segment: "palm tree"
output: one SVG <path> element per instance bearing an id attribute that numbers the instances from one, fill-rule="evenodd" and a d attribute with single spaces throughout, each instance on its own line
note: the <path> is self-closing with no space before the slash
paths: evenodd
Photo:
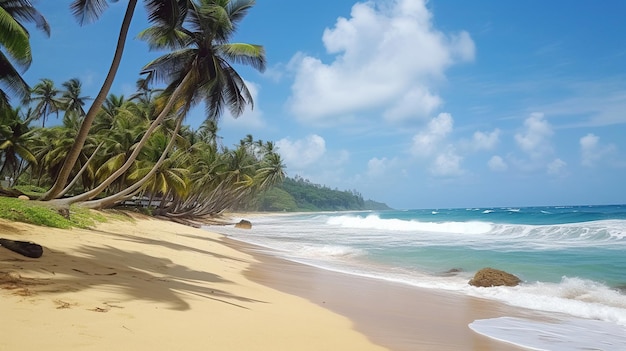
<path id="1" fill-rule="evenodd" d="M 49 200 L 58 196 L 63 190 L 67 183 L 73 168 L 80 155 L 89 134 L 90 129 L 111 87 L 120 64 L 128 32 L 134 11 L 138 0 L 129 0 L 118 38 L 114 57 L 104 82 L 94 101 L 82 122 L 81 127 L 71 148 L 67 154 L 64 162 L 55 180 L 53 186 L 40 198 L 43 200 Z M 97 19 L 102 13 L 107 5 L 106 0 L 74 0 L 71 6 L 73 12 L 81 25 L 86 22 Z"/>
<path id="2" fill-rule="evenodd" d="M 65 114 L 68 115 L 68 114 L 76 116 L 80 120 L 85 116 L 85 112 L 83 108 L 85 104 L 86 100 L 90 100 L 92 98 L 85 96 L 80 96 L 81 92 L 81 88 L 82 84 L 78 78 L 73 78 L 62 84 L 65 89 L 62 94 L 61 101 L 62 105 L 62 109 L 65 110 Z"/>
<path id="3" fill-rule="evenodd" d="M 265 57 L 263 47 L 258 45 L 227 42 L 234 34 L 236 26 L 254 4 L 254 0 L 237 0 L 231 1 L 201 0 L 188 2 L 189 8 L 184 19 L 179 22 L 179 26 L 173 29 L 169 20 L 156 19 L 157 24 L 141 33 L 140 37 L 148 41 L 152 49 L 163 49 L 168 48 L 176 50 L 149 63 L 142 72 L 169 83 L 163 94 L 167 98 L 167 102 L 146 132 L 134 151 L 125 164 L 94 190 L 67 201 L 85 201 L 96 196 L 129 168 L 156 127 L 176 108 L 175 115 L 182 119 L 187 111 L 199 102 L 204 101 L 207 108 L 207 118 L 217 120 L 226 104 L 233 116 L 239 116 L 247 104 L 252 104 L 252 97 L 243 80 L 228 61 L 247 64 L 262 71 L 265 67 Z M 108 203 L 108 200 L 97 203 Z"/>
<path id="4" fill-rule="evenodd" d="M 4 49 L 0 51 L 0 83 L 11 93 L 23 99 L 27 97 L 30 89 L 11 60 L 23 71 L 29 68 L 32 58 L 29 37 L 29 33 L 20 21 L 33 22 L 43 31 L 49 36 L 50 34 L 50 29 L 48 24 L 44 17 L 35 9 L 30 0 L 0 0 L 0 48 Z M 0 89 L 0 107 L 9 107 L 9 95 L 2 89 Z"/>
<path id="5" fill-rule="evenodd" d="M 61 103 L 56 97 L 59 92 L 59 90 L 55 88 L 54 83 L 51 79 L 44 78 L 32 88 L 30 95 L 25 102 L 35 103 L 34 109 L 38 116 L 38 118 L 42 118 L 42 128 L 45 127 L 45 123 L 48 116 L 53 113 L 56 113 L 58 118 L 58 113 Z"/>
<path id="6" fill-rule="evenodd" d="M 67 183 L 70 173 L 80 154 L 82 148 L 88 136 L 91 127 L 111 87 L 121 61 L 130 25 L 138 0 L 129 0 L 118 38 L 115 54 L 104 82 L 92 105 L 89 109 L 82 123 L 81 128 L 73 145 L 65 160 L 64 164 L 53 185 L 40 199 L 44 200 L 51 200 L 58 196 Z M 158 21 L 163 22 L 169 21 L 173 26 L 179 20 L 186 11 L 187 0 L 144 0 L 150 22 Z M 94 21 L 103 13 L 107 6 L 107 0 L 74 0 L 71 5 L 72 12 L 81 25 L 87 22 Z"/>
<path id="7" fill-rule="evenodd" d="M 35 157 L 29 149 L 28 145 L 31 134 L 28 125 L 31 121 L 27 118 L 22 118 L 19 108 L 13 109 L 6 109 L 0 109 L 0 176 L 6 176 L 17 179 L 23 170 L 31 163 L 36 163 Z"/>
<path id="8" fill-rule="evenodd" d="M 201 101 L 205 103 L 207 118 L 217 120 L 226 106 L 234 117 L 240 116 L 247 104 L 253 105 L 252 97 L 243 80 L 229 62 L 249 65 L 262 72 L 266 65 L 264 49 L 259 45 L 229 42 L 235 32 L 237 26 L 254 4 L 254 0 L 198 0 L 189 2 L 188 16 L 176 31 L 172 31 L 168 23 L 159 22 L 141 33 L 139 37 L 147 41 L 153 50 L 171 49 L 175 51 L 156 59 L 144 67 L 142 73 L 149 74 L 156 80 L 169 83 L 164 93 L 172 96 L 174 90 L 182 86 L 181 96 L 188 102 L 188 107 L 194 106 Z M 186 84 L 182 84 L 187 76 L 191 77 Z"/>

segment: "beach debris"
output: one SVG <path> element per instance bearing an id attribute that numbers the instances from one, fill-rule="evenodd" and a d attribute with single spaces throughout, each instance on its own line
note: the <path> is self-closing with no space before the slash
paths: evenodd
<path id="1" fill-rule="evenodd" d="M 235 224 L 235 228 L 246 229 L 251 229 L 252 227 L 252 225 L 250 221 L 243 219 L 239 222 Z"/>
<path id="2" fill-rule="evenodd" d="M 42 256 L 43 250 L 42 246 L 32 242 L 12 240 L 10 239 L 0 238 L 0 246 L 1 246 L 27 257 L 34 258 L 38 258 Z"/>
<path id="3" fill-rule="evenodd" d="M 26 195 L 19 195 L 17 198 L 21 200 L 30 200 L 30 198 Z"/>
<path id="4" fill-rule="evenodd" d="M 514 275 L 501 270 L 496 269 L 487 267 L 479 270 L 469 282 L 470 285 L 480 287 L 507 286 L 517 286 L 521 281 L 518 277 Z"/>

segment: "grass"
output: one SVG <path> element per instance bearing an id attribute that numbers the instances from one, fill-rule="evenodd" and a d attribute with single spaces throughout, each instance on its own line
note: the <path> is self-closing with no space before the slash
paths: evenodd
<path id="1" fill-rule="evenodd" d="M 24 200 L 7 197 L 0 197 L 0 218 L 43 226 L 67 229 L 75 227 L 80 228 L 89 228 L 95 226 L 96 223 L 106 221 L 106 216 L 101 213 L 77 206 L 73 205 L 69 207 L 69 220 L 59 213 L 57 208 L 45 202 Z"/>

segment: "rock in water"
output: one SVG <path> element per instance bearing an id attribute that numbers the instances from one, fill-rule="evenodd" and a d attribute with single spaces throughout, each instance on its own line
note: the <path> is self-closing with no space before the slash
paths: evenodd
<path id="1" fill-rule="evenodd" d="M 251 229 L 252 227 L 252 225 L 250 221 L 243 219 L 241 221 L 235 224 L 235 228 L 246 229 Z"/>
<path id="2" fill-rule="evenodd" d="M 499 270 L 491 268 L 483 268 L 477 272 L 473 278 L 469 282 L 469 284 L 474 286 L 481 287 L 506 286 L 517 286 L 521 281 L 518 277 L 512 274 Z"/>

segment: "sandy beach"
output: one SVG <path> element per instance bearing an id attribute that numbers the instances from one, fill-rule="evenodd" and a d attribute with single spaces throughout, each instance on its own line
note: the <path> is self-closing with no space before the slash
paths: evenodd
<path id="1" fill-rule="evenodd" d="M 0 308 L 2 312 L 0 350 L 106 350 L 117 349 L 140 350 L 441 350 L 511 350 L 516 348 L 473 333 L 466 325 L 474 319 L 523 313 L 490 302 L 451 295 L 442 295 L 402 286 L 328 272 L 274 258 L 256 252 L 253 247 L 229 240 L 217 234 L 175 223 L 145 218 L 135 218 L 131 220 L 112 219 L 89 230 L 78 229 L 62 230 L 0 220 L 0 238 L 34 241 L 44 247 L 44 255 L 38 259 L 30 259 L 0 247 Z"/>

